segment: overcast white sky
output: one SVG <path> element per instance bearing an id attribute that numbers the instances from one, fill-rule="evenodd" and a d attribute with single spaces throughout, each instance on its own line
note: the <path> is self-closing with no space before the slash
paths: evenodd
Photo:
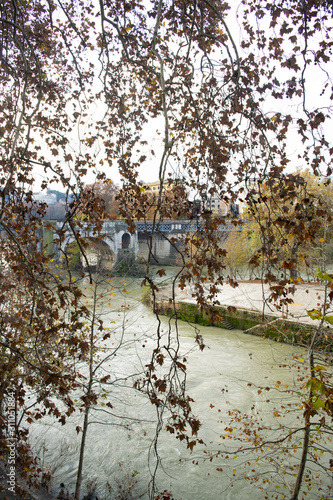
<path id="1" fill-rule="evenodd" d="M 151 120 L 144 128 L 144 138 L 148 143 L 141 153 L 146 155 L 147 159 L 139 171 L 140 179 L 144 182 L 152 182 L 158 180 L 158 174 L 160 157 L 163 147 L 163 128 L 164 124 L 162 119 Z M 239 0 L 229 0 L 229 3 L 232 7 L 226 21 L 238 48 L 240 47 L 241 35 L 240 26 L 237 20 L 236 12 L 239 5 Z M 294 114 L 300 103 L 288 101 L 278 101 L 272 100 L 272 102 L 265 101 L 265 112 L 274 112 L 289 113 L 292 107 L 292 114 Z M 293 171 L 297 166 L 302 166 L 297 159 L 297 154 L 302 146 L 297 134 L 290 133 L 289 142 L 290 155 L 293 160 L 290 167 Z M 311 96 L 316 96 L 318 85 L 318 75 L 311 75 L 311 73 L 307 73 L 306 77 Z M 121 178 L 116 166 L 105 170 L 108 177 L 121 186 Z M 96 105 L 92 108 L 90 120 L 95 120 L 100 118 L 104 112 L 100 105 Z M 36 184 L 35 191 L 38 190 L 45 174 L 38 169 L 36 172 Z M 85 180 L 86 183 L 94 183 L 96 172 L 89 172 Z M 96 163 L 99 169 L 98 160 L 103 157 L 102 152 L 97 157 Z M 73 136 L 73 149 L 75 149 L 78 143 Z M 155 150 L 155 156 L 151 155 L 151 150 Z M 52 186 L 57 190 L 57 185 Z M 155 133 L 159 129 L 160 134 Z M 84 130 L 81 130 L 81 134 L 84 134 Z M 170 171 L 172 171 L 172 165 L 170 165 Z M 96 145 L 96 152 L 99 150 Z M 311 102 L 312 105 L 317 103 Z"/>

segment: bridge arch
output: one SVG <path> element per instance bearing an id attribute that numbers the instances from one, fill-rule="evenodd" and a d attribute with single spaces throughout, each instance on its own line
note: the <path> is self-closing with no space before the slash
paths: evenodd
<path id="1" fill-rule="evenodd" d="M 93 272 L 104 272 L 111 271 L 115 265 L 116 261 L 116 256 L 114 252 L 107 242 L 104 240 L 94 241 L 96 240 L 89 240 L 89 245 L 86 250 L 86 256 L 90 267 Z M 87 268 L 87 264 L 85 260 L 81 254 L 81 261 L 83 269 Z"/>
<path id="2" fill-rule="evenodd" d="M 90 238 L 84 238 L 87 244 L 86 248 L 84 249 L 85 257 L 82 254 L 76 241 L 77 240 L 68 241 L 65 251 L 67 258 L 69 267 L 74 270 L 79 268 L 88 269 L 87 261 L 88 261 L 89 267 L 92 272 L 107 272 L 112 270 L 116 263 L 117 258 L 114 251 L 106 241 L 102 240 L 98 240 L 90 237 Z"/>

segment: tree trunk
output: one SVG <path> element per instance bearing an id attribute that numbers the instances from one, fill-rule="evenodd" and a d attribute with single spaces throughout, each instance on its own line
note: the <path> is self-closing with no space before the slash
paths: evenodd
<path id="1" fill-rule="evenodd" d="M 290 500 L 297 500 L 300 490 L 303 478 L 307 457 L 309 445 L 310 429 L 310 417 L 308 413 L 307 414 L 305 424 L 305 428 L 304 432 L 303 443 L 302 455 L 298 470 L 297 476 L 292 495 Z"/>
<path id="2" fill-rule="evenodd" d="M 95 322 L 96 314 L 97 292 L 97 287 L 95 286 L 94 290 L 93 309 L 91 318 L 90 331 L 90 340 L 89 367 L 89 382 L 87 387 L 86 398 L 86 405 L 85 409 L 82 436 L 80 448 L 80 452 L 76 483 L 75 496 L 75 500 L 79 500 L 82 481 L 83 463 L 84 458 L 85 446 L 86 439 L 89 421 L 89 412 L 92 404 L 91 401 L 92 390 L 94 375 L 93 363 L 94 359 L 94 344 Z"/>
<path id="3" fill-rule="evenodd" d="M 310 408 L 308 408 L 305 413 L 305 427 L 303 441 L 303 445 L 302 454 L 298 470 L 297 476 L 292 495 L 290 500 L 297 500 L 300 490 L 303 478 L 308 453 L 310 437 L 311 419 Z M 314 348 L 316 340 L 321 330 L 323 319 L 321 323 L 316 331 L 313 336 L 309 350 L 309 359 L 310 377 L 313 378 L 316 374 L 314 364 Z M 310 385 L 309 398 L 309 404 L 311 405 L 313 401 L 314 395 L 312 385 Z M 325 294 L 325 305 L 327 298 L 327 287 L 326 285 Z M 324 315 L 325 311 L 326 307 L 324 307 Z"/>
<path id="4" fill-rule="evenodd" d="M 88 421 L 90 406 L 87 406 L 85 410 L 83 429 L 81 443 L 80 448 L 80 452 L 76 483 L 75 496 L 75 500 L 79 500 L 82 481 L 83 462 L 84 458 L 85 446 L 87 432 L 88 426 Z"/>

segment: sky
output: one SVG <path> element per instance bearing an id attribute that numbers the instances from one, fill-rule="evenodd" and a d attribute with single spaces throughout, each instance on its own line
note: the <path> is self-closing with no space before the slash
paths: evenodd
<path id="1" fill-rule="evenodd" d="M 146 155 L 146 162 L 140 167 L 139 174 L 139 179 L 144 183 L 157 181 L 159 176 L 159 165 L 161 156 L 163 152 L 164 120 L 162 118 L 151 119 L 144 127 L 142 137 L 148 142 L 147 146 L 142 147 L 140 154 Z M 239 0 L 230 0 L 229 3 L 232 7 L 228 19 L 229 28 L 237 42 L 237 32 L 240 30 L 236 20 L 236 9 L 239 3 Z M 89 171 L 84 181 L 87 184 L 92 184 L 96 179 L 96 174 L 98 169 L 103 169 L 99 164 L 99 160 L 103 158 L 103 146 L 96 144 L 96 171 Z M 85 121 L 87 126 L 93 121 L 101 119 L 105 111 L 101 104 L 92 104 L 90 116 Z M 122 180 L 119 172 L 116 166 L 104 169 L 107 175 L 112 181 L 121 186 Z M 35 170 L 35 178 L 34 191 L 36 192 L 40 190 L 41 183 L 47 178 L 47 175 L 39 168 Z M 74 130 L 72 140 L 73 152 L 78 151 L 81 147 L 79 143 L 77 130 Z M 171 172 L 173 176 L 177 176 L 176 166 L 169 163 L 167 172 Z M 84 127 L 81 127 L 80 136 L 84 136 Z M 51 185 L 51 189 L 61 189 L 56 185 Z M 155 155 L 150 154 L 153 149 Z M 175 46 L 175 51 L 179 48 Z"/>
<path id="2" fill-rule="evenodd" d="M 144 147 L 140 153 L 146 155 L 147 159 L 139 171 L 139 179 L 144 183 L 158 180 L 159 161 L 163 150 L 163 119 L 154 119 L 145 125 L 143 135 L 148 144 Z M 230 0 L 231 9 L 226 20 L 229 29 L 239 49 L 242 34 L 239 25 L 236 14 L 239 4 L 239 0 Z M 297 109 L 300 105 L 300 102 L 292 101 L 283 101 L 267 100 L 265 103 L 265 112 L 273 114 L 277 112 L 286 113 L 291 112 L 297 114 Z M 291 169 L 294 170 L 301 165 L 297 157 L 303 147 L 296 132 L 290 131 L 288 139 L 288 148 L 291 161 Z M 309 71 L 306 75 L 306 80 L 310 95 L 315 97 L 318 86 L 318 74 L 312 74 Z M 96 144 L 96 172 L 90 171 L 84 181 L 88 184 L 95 182 L 99 159 L 103 158 L 102 145 L 100 153 L 98 153 L 99 146 Z M 116 166 L 106 169 L 106 174 L 112 181 L 121 186 L 121 177 Z M 101 105 L 93 104 L 91 111 L 91 116 L 86 121 L 93 121 L 103 116 L 104 110 Z M 34 191 L 38 191 L 45 174 L 39 170 L 36 170 L 36 179 Z M 73 149 L 76 149 L 78 143 L 77 138 L 73 134 Z M 176 175 L 173 171 L 173 167 L 171 163 L 168 170 Z M 150 153 L 153 149 L 155 152 L 155 157 Z M 310 102 L 312 107 L 317 102 Z M 155 133 L 159 128 L 160 134 Z M 52 188 L 57 189 L 55 184 Z M 84 134 L 84 130 L 80 131 Z"/>

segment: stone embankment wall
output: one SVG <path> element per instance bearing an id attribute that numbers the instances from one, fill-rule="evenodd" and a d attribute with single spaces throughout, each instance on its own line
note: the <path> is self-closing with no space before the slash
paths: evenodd
<path id="1" fill-rule="evenodd" d="M 234 310 L 231 308 L 220 306 L 213 307 L 221 319 L 211 319 L 210 315 L 207 311 L 200 310 L 196 304 L 183 301 L 175 304 L 166 300 L 159 300 L 155 305 L 155 309 L 159 314 L 166 315 L 170 317 L 176 317 L 181 320 L 206 326 L 214 326 L 225 329 L 238 329 L 250 334 L 272 339 L 276 341 L 281 342 L 303 345 L 308 345 L 314 331 L 314 327 L 272 316 L 267 316 L 263 319 L 261 314 L 256 312 L 238 308 Z"/>

